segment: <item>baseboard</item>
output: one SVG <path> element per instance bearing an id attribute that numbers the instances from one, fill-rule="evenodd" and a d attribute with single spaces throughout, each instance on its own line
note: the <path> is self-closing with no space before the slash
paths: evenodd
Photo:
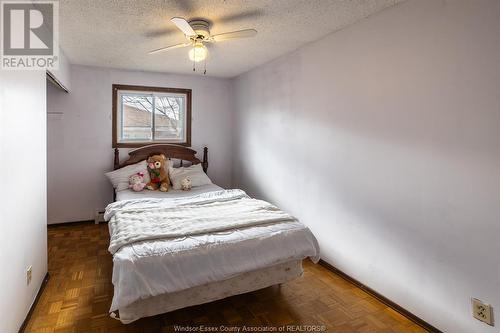
<path id="1" fill-rule="evenodd" d="M 21 326 L 20 327 L 18 332 L 20 333 L 24 332 L 25 329 L 38 302 L 40 297 L 42 294 L 48 282 L 49 278 L 50 277 L 48 272 L 47 272 L 44 278 L 35 298 Z"/>
<path id="2" fill-rule="evenodd" d="M 90 223 L 94 224 L 94 220 L 83 220 L 81 221 L 73 221 L 58 223 L 47 224 L 48 227 L 53 227 L 68 226 L 72 226 L 82 224 L 86 224 Z"/>
<path id="3" fill-rule="evenodd" d="M 438 329 L 394 302 L 369 287 L 328 263 L 321 259 L 319 264 L 329 270 L 356 286 L 386 305 L 415 323 L 426 330 L 431 333 L 444 333 Z"/>

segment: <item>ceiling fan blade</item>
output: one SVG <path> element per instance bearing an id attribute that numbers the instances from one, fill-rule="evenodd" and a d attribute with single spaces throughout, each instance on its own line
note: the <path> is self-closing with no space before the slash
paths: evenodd
<path id="1" fill-rule="evenodd" d="M 192 44 L 189 42 L 185 42 L 187 43 L 182 43 L 176 44 L 161 48 L 153 50 L 147 53 L 149 54 L 153 54 L 164 51 L 177 48 L 189 46 Z"/>
<path id="2" fill-rule="evenodd" d="M 171 22 L 172 22 L 187 36 L 192 36 L 196 35 L 195 31 L 193 29 L 187 21 L 183 18 L 178 17 L 175 17 L 171 18 Z"/>
<path id="3" fill-rule="evenodd" d="M 220 41 L 231 39 L 243 38 L 254 37 L 257 33 L 258 32 L 254 29 L 244 29 L 246 30 L 242 30 L 224 33 L 219 34 L 211 36 L 211 41 L 219 42 Z"/>

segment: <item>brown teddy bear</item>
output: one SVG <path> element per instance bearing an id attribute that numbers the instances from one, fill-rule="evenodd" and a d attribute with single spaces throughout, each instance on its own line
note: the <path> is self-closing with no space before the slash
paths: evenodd
<path id="1" fill-rule="evenodd" d="M 166 170 L 167 159 L 165 155 L 161 154 L 162 155 L 154 155 L 150 156 L 147 160 L 147 167 L 150 177 L 151 181 L 145 187 L 150 190 L 158 190 L 165 192 L 169 191 L 170 180 L 168 174 Z"/>

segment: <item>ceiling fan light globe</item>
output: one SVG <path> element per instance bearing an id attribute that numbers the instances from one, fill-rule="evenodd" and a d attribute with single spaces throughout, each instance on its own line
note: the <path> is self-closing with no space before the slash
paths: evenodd
<path id="1" fill-rule="evenodd" d="M 202 61 L 206 59 L 208 55 L 208 50 L 205 46 L 201 44 L 196 44 L 188 53 L 189 58 L 191 61 L 198 62 Z"/>

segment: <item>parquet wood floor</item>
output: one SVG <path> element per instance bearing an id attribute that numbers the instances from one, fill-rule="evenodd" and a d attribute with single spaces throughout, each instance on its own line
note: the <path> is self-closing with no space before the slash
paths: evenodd
<path id="1" fill-rule="evenodd" d="M 258 326 L 279 327 L 283 325 L 324 325 L 327 332 L 344 333 L 365 333 L 426 332 L 424 330 L 398 313 L 392 310 L 358 288 L 322 267 L 308 261 L 304 262 L 305 271 L 304 276 L 289 283 L 203 305 L 183 309 L 162 315 L 143 319 L 128 325 L 123 325 L 118 321 L 109 317 L 108 312 L 113 292 L 111 280 L 112 268 L 112 258 L 107 249 L 109 238 L 107 224 L 95 225 L 90 223 L 64 226 L 48 227 L 48 251 L 50 279 L 40 299 L 26 328 L 26 332 L 49 333 L 84 332 L 175 332 L 174 325 L 201 327 L 199 325 L 212 326 Z"/>

